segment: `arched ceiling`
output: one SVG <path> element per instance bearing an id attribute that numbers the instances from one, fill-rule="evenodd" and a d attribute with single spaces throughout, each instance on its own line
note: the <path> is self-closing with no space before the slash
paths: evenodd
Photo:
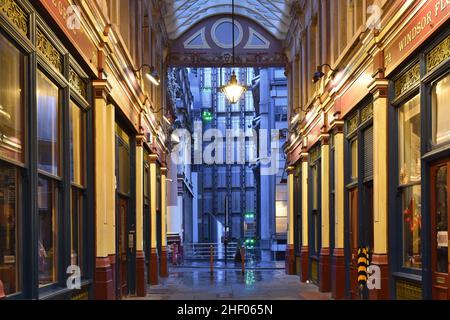
<path id="1" fill-rule="evenodd" d="M 166 28 L 170 39 L 176 39 L 194 25 L 205 18 L 215 15 L 226 14 L 231 14 L 232 10 L 231 0 L 165 0 L 165 12 L 164 16 Z M 290 21 L 289 10 L 291 0 L 235 0 L 235 14 L 250 18 L 263 27 L 275 37 L 281 40 L 285 39 L 289 26 Z"/>

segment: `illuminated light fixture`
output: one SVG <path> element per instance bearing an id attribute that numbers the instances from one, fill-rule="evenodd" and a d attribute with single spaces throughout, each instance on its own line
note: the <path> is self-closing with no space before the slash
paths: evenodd
<path id="1" fill-rule="evenodd" d="M 160 84 L 160 78 L 158 74 L 154 67 L 147 64 L 143 64 L 139 69 L 133 71 L 136 73 L 139 72 L 145 67 L 149 69 L 150 70 L 146 73 L 146 77 L 156 86 L 159 86 Z"/>
<path id="2" fill-rule="evenodd" d="M 171 121 L 169 119 L 166 115 L 163 115 L 163 118 L 164 120 L 169 126 L 172 125 Z"/>
<path id="3" fill-rule="evenodd" d="M 323 64 L 319 66 L 318 65 L 312 79 L 312 82 L 315 83 L 317 82 L 325 75 L 323 71 L 322 72 L 322 67 L 327 66 L 332 72 L 333 70 L 333 76 L 336 71 L 336 70 L 332 68 L 329 64 Z"/>
<path id="4" fill-rule="evenodd" d="M 291 120 L 291 124 L 295 123 L 298 119 L 300 115 L 298 112 Z"/>
<path id="5" fill-rule="evenodd" d="M 221 88 L 221 90 L 225 95 L 231 104 L 236 104 L 240 99 L 242 95 L 246 90 L 245 86 L 240 85 L 235 74 L 234 69 L 229 82 L 229 83 Z"/>
<path id="6" fill-rule="evenodd" d="M 246 87 L 239 84 L 234 70 L 233 70 L 230 81 L 227 85 L 221 87 L 220 90 L 223 94 L 224 93 L 231 105 L 232 104 L 236 104 L 240 99 L 243 93 L 247 91 Z M 234 0 L 232 0 L 232 65 L 235 66 L 235 11 Z"/>

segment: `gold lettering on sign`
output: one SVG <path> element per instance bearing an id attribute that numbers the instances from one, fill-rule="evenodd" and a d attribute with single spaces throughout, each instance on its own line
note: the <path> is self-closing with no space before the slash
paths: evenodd
<path id="1" fill-rule="evenodd" d="M 399 43 L 399 50 L 400 52 L 404 50 L 421 32 L 427 26 L 431 23 L 432 20 L 431 15 L 431 11 L 430 11 L 415 25 Z"/>
<path id="2" fill-rule="evenodd" d="M 45 56 L 50 64 L 57 70 L 62 73 L 62 57 L 58 50 L 54 47 L 51 43 L 39 29 L 37 31 L 36 48 Z"/>
<path id="3" fill-rule="evenodd" d="M 427 68 L 427 72 L 429 72 L 430 71 L 450 57 L 450 36 L 449 36 L 445 39 L 429 52 L 426 57 Z"/>
<path id="4" fill-rule="evenodd" d="M 409 31 L 400 41 L 398 44 L 400 53 L 407 48 L 410 43 L 413 42 L 416 37 L 420 35 L 423 30 L 428 26 L 433 24 L 433 17 L 438 17 L 450 4 L 450 0 L 440 0 L 435 2 L 436 3 L 433 9 L 429 10 Z"/>
<path id="5" fill-rule="evenodd" d="M 14 0 L 0 0 L 0 12 L 3 12 L 10 21 L 18 27 L 21 33 L 27 36 L 28 34 L 28 17 L 27 15 Z"/>
<path id="6" fill-rule="evenodd" d="M 397 97 L 407 91 L 413 86 L 420 80 L 420 72 L 419 65 L 418 63 L 415 65 L 408 71 L 395 82 L 395 93 L 396 97 Z"/>

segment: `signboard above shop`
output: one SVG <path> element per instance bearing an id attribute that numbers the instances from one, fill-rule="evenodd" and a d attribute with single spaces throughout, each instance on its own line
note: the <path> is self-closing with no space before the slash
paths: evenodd
<path id="1" fill-rule="evenodd" d="M 431 0 L 425 1 L 420 9 L 413 8 L 410 14 L 412 16 L 409 22 L 405 26 L 400 29 L 402 30 L 384 50 L 385 64 L 386 69 L 385 74 L 388 75 L 428 38 L 435 31 L 449 19 L 450 15 L 450 0 Z"/>
<path id="2" fill-rule="evenodd" d="M 97 70 L 98 50 L 91 40 L 85 32 L 82 26 L 82 20 L 81 7 L 72 3 L 70 0 L 40 0 L 40 2 L 50 14 L 67 37 L 68 37 L 72 44 L 82 56 L 84 60 L 94 73 L 97 74 Z"/>

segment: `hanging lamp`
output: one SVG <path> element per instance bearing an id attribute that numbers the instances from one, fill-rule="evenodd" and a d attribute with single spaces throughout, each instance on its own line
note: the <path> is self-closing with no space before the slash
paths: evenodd
<path id="1" fill-rule="evenodd" d="M 220 87 L 220 91 L 225 94 L 230 104 L 236 104 L 240 99 L 243 93 L 247 90 L 245 86 L 243 86 L 238 82 L 237 77 L 234 70 L 233 71 L 230 80 L 227 85 Z M 232 0 L 232 65 L 234 68 L 235 62 L 235 19 L 234 4 L 234 0 Z"/>

